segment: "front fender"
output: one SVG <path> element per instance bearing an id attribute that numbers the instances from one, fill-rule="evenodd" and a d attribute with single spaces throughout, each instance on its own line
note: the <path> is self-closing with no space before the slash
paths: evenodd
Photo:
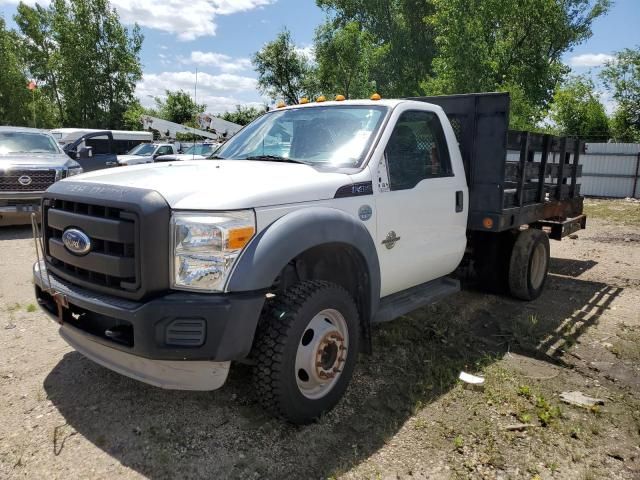
<path id="1" fill-rule="evenodd" d="M 374 242 L 368 230 L 359 220 L 340 210 L 326 207 L 311 207 L 294 211 L 279 218 L 253 238 L 239 258 L 227 284 L 227 291 L 236 292 L 266 289 L 272 286 L 275 280 L 284 267 L 292 260 L 309 249 L 326 244 L 336 243 L 349 245 L 361 254 L 368 270 L 370 295 L 368 316 L 372 319 L 377 311 L 380 297 L 380 268 Z"/>

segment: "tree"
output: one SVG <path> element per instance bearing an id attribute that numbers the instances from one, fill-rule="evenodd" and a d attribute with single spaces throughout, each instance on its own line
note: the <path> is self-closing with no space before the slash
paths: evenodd
<path id="1" fill-rule="evenodd" d="M 633 49 L 625 49 L 616 54 L 614 60 L 608 62 L 600 74 L 605 85 L 612 93 L 613 98 L 617 103 L 617 108 L 611 121 L 612 133 L 616 141 L 640 142 L 640 46 Z"/>
<path id="2" fill-rule="evenodd" d="M 533 125 L 542 118 L 557 86 L 569 70 L 561 61 L 563 53 L 590 37 L 592 21 L 608 11 L 611 0 L 432 0 L 435 10 L 425 21 L 435 30 L 438 53 L 433 62 L 433 74 L 423 85 L 426 92 L 433 94 L 447 94 L 504 90 L 506 86 L 516 86 L 520 89 L 522 106 L 515 106 L 522 111 L 530 111 L 527 123 Z"/>
<path id="3" fill-rule="evenodd" d="M 183 90 L 171 91 L 165 90 L 166 99 L 155 98 L 156 106 L 159 117 L 172 122 L 180 124 L 190 124 L 189 126 L 195 127 L 195 120 L 197 115 L 205 111 L 207 105 L 201 104 L 196 104 L 189 94 Z"/>
<path id="4" fill-rule="evenodd" d="M 125 112 L 124 112 L 122 121 L 124 129 L 136 131 L 143 129 L 142 117 L 146 115 L 158 117 L 158 112 L 151 108 L 146 108 L 142 106 L 139 100 L 135 99 L 129 106 Z"/>
<path id="5" fill-rule="evenodd" d="M 237 105 L 235 111 L 223 113 L 217 116 L 224 120 L 244 126 L 250 123 L 254 120 L 262 115 L 267 111 L 266 108 L 257 108 L 253 106 L 249 106 Z"/>
<path id="6" fill-rule="evenodd" d="M 26 125 L 30 123 L 31 117 L 31 94 L 27 88 L 28 80 L 21 68 L 18 51 L 18 40 L 13 32 L 6 30 L 4 19 L 0 17 L 0 63 L 2 71 L 0 78 L 0 125 Z"/>
<path id="7" fill-rule="evenodd" d="M 135 83 L 141 78 L 140 54 L 143 38 L 137 25 L 131 31 L 120 24 L 118 15 L 107 0 L 54 0 L 47 9 L 38 5 L 31 7 L 21 3 L 15 18 L 26 47 L 25 57 L 29 72 L 42 86 L 42 93 L 50 97 L 56 104 L 61 123 L 66 126 L 78 126 L 115 129 L 122 126 L 124 112 L 134 100 Z"/>
<path id="8" fill-rule="evenodd" d="M 436 52 L 433 26 L 424 22 L 424 18 L 434 14 L 433 0 L 316 0 L 317 5 L 325 10 L 329 17 L 329 27 L 337 32 L 352 29 L 354 24 L 371 37 L 373 47 L 370 58 L 369 80 L 380 94 L 389 97 L 396 97 L 418 95 L 422 93 L 420 84 L 431 72 L 433 59 Z M 319 59 L 320 68 L 324 68 L 331 59 Z"/>
<path id="9" fill-rule="evenodd" d="M 375 86 L 371 78 L 371 67 L 375 58 L 375 48 L 372 35 L 362 30 L 356 22 L 349 22 L 341 28 L 336 29 L 332 23 L 327 22 L 316 30 L 315 45 L 316 59 L 318 63 L 318 77 L 323 93 L 341 94 L 348 98 L 368 98 L 375 90 Z"/>
<path id="10" fill-rule="evenodd" d="M 282 99 L 289 104 L 297 104 L 302 96 L 314 97 L 316 92 L 314 86 L 316 82 L 313 69 L 306 57 L 297 50 L 289 31 L 285 29 L 279 33 L 275 40 L 267 43 L 261 50 L 254 54 L 252 61 L 258 75 L 258 87 L 261 92 L 274 100 Z"/>
<path id="11" fill-rule="evenodd" d="M 594 82 L 586 77 L 578 76 L 569 79 L 556 91 L 551 109 L 551 118 L 557 126 L 560 134 L 568 136 L 577 136 L 586 141 L 595 141 L 606 142 L 609 138 L 609 121 L 603 105 L 595 92 Z"/>

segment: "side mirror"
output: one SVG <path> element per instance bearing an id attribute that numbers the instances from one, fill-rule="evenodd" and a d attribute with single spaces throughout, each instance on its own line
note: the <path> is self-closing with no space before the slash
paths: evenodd
<path id="1" fill-rule="evenodd" d="M 93 154 L 93 147 L 82 147 L 77 150 L 76 157 L 76 159 L 83 159 L 92 158 Z"/>

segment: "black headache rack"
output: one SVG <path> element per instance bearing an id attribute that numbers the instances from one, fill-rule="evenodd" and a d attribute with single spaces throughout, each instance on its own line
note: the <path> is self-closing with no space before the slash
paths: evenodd
<path id="1" fill-rule="evenodd" d="M 551 238 L 559 239 L 585 226 L 583 211 L 583 200 L 577 180 L 581 175 L 580 154 L 584 152 L 584 143 L 577 139 L 508 129 L 510 100 L 509 93 L 484 93 L 423 97 L 413 97 L 409 99 L 439 105 L 448 116 L 458 140 L 465 168 L 470 193 L 468 230 L 499 232 L 514 229 L 526 224 L 539 228 L 549 228 Z"/>

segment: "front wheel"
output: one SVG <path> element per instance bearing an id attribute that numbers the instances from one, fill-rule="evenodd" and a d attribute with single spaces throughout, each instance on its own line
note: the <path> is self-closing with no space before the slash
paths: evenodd
<path id="1" fill-rule="evenodd" d="M 297 424 L 309 423 L 336 405 L 346 390 L 354 369 L 358 350 L 359 336 L 358 312 L 354 301 L 345 289 L 332 283 L 321 281 L 305 281 L 295 285 L 274 299 L 266 309 L 257 331 L 252 355 L 255 359 L 254 380 L 256 391 L 264 408 L 275 415 Z"/>

